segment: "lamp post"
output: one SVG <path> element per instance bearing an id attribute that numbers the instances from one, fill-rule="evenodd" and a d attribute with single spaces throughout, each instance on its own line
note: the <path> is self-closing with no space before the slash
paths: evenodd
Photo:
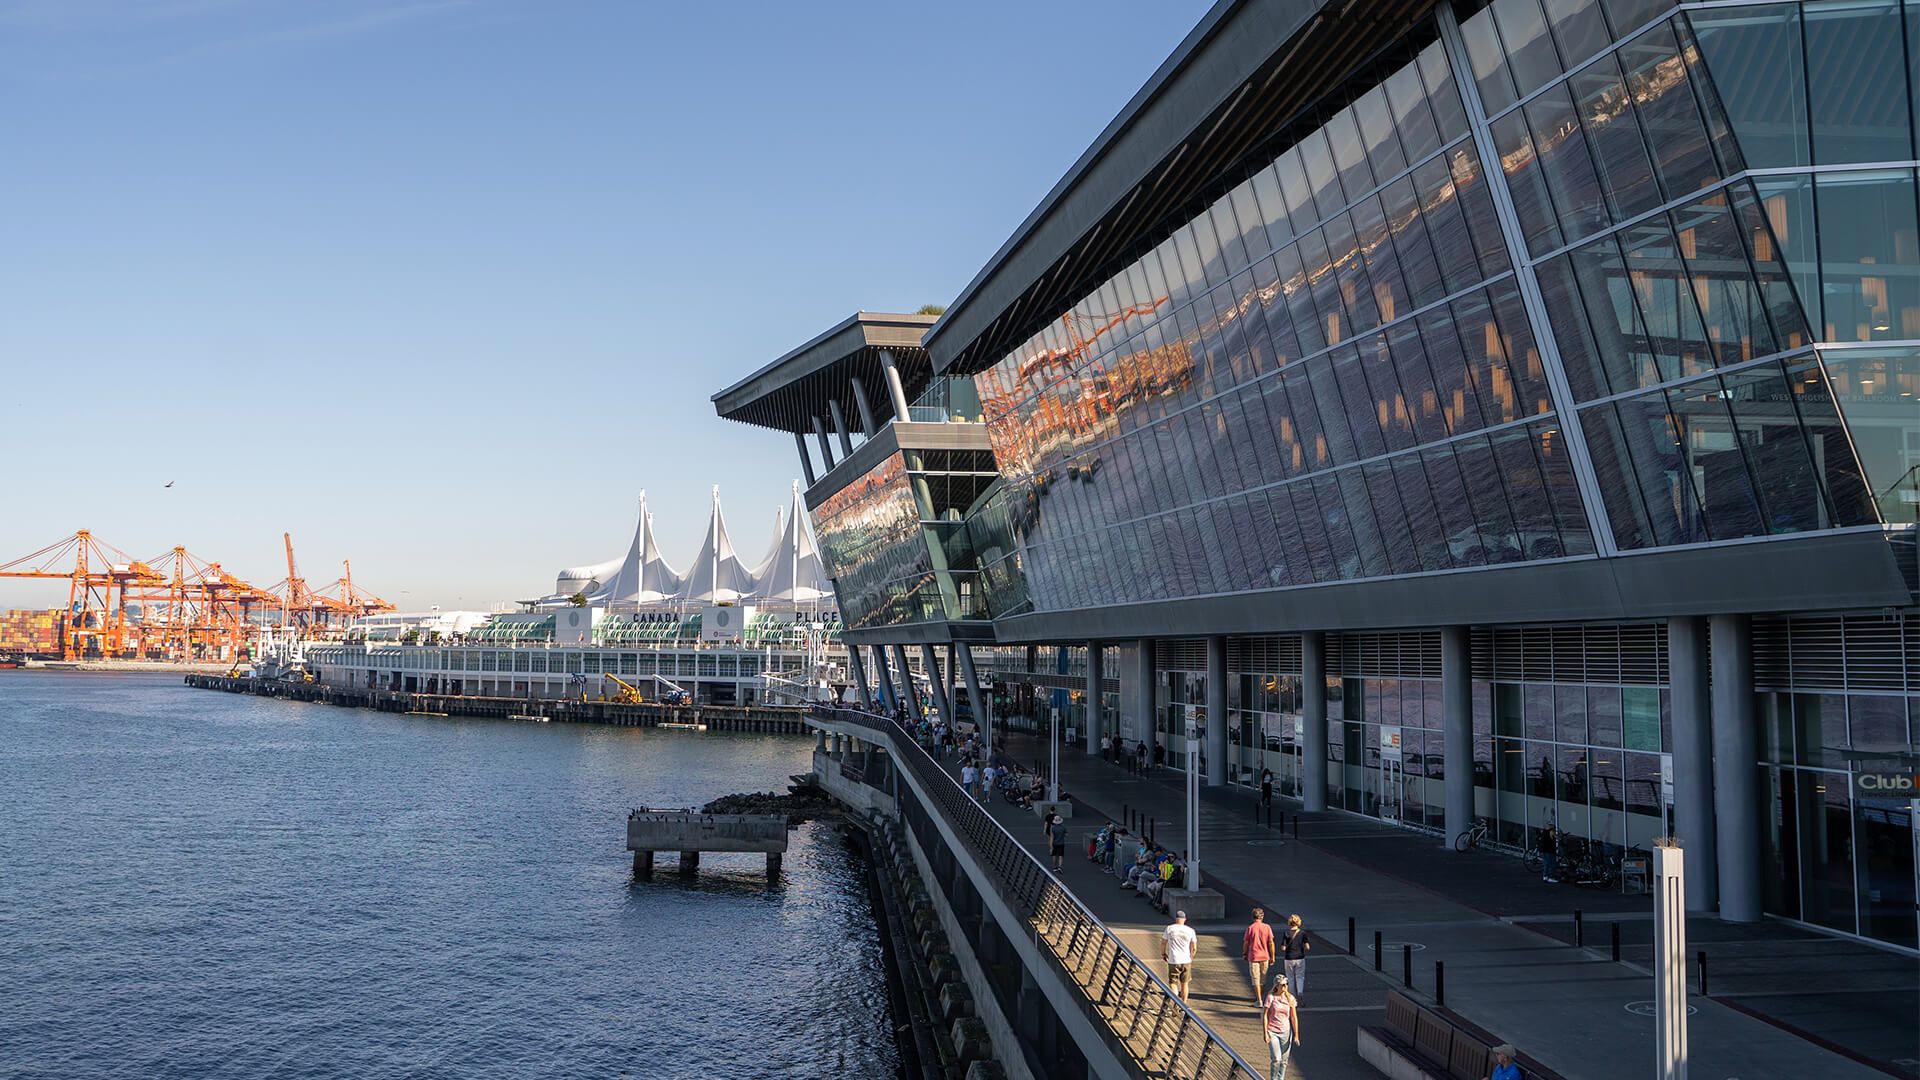
<path id="1" fill-rule="evenodd" d="M 1049 714 L 1049 770 L 1048 801 L 1057 805 L 1060 799 L 1059 784 L 1060 751 L 1062 718 L 1059 709 L 1050 707 Z"/>
<path id="2" fill-rule="evenodd" d="M 1200 740 L 1203 727 L 1203 716 L 1197 707 L 1189 705 L 1186 709 L 1187 768 L 1186 803 L 1186 819 L 1187 879 L 1184 886 L 1190 891 L 1202 888 L 1199 842 L 1199 794 L 1200 790 L 1199 755 Z"/>
<path id="3" fill-rule="evenodd" d="M 1661 1080 L 1688 1080 L 1688 1021 L 1687 1016 L 1685 895 L 1683 853 L 1678 841 L 1672 838 L 1657 839 L 1652 853 L 1655 879 L 1655 972 L 1656 1076 Z"/>

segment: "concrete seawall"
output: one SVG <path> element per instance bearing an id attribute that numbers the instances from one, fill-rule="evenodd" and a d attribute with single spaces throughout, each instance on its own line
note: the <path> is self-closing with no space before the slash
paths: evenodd
<path id="1" fill-rule="evenodd" d="M 540 714 L 551 721 L 642 727 L 669 725 L 701 725 L 710 731 L 805 734 L 806 707 L 756 706 L 672 706 L 656 703 L 629 704 L 611 701 L 535 700 L 378 690 L 195 673 L 184 678 L 188 687 L 391 712 L 438 714 L 463 717 L 503 719 Z"/>

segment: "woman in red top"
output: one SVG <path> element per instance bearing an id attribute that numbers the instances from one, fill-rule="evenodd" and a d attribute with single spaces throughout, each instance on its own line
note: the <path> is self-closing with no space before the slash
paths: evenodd
<path id="1" fill-rule="evenodd" d="M 1275 977 L 1270 991 L 1263 1004 L 1264 1033 L 1269 1051 L 1269 1080 L 1285 1080 L 1287 1058 L 1294 1047 L 1301 1044 L 1297 1002 L 1283 974 Z"/>

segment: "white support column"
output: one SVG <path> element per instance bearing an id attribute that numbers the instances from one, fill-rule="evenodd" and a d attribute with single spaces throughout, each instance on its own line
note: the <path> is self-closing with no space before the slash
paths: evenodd
<path id="1" fill-rule="evenodd" d="M 879 355 L 891 403 L 895 412 L 895 420 L 901 422 L 909 421 L 909 404 L 904 392 L 904 386 L 896 365 L 894 356 L 890 351 L 882 350 Z"/>
<path id="2" fill-rule="evenodd" d="M 1659 839 L 1653 848 L 1655 949 L 1656 1080 L 1687 1080 L 1688 1056 L 1686 917 L 1687 904 L 1683 850 L 1673 839 Z"/>
<path id="3" fill-rule="evenodd" d="M 1227 637 L 1216 635 L 1207 639 L 1207 669 L 1205 729 L 1202 738 L 1206 757 L 1205 782 L 1208 786 L 1221 786 L 1226 783 L 1228 750 L 1227 729 Z"/>
<path id="4" fill-rule="evenodd" d="M 1464 625 L 1442 628 L 1443 769 L 1445 844 L 1451 850 L 1457 838 L 1468 831 L 1474 824 L 1474 791 L 1470 632 Z"/>
<path id="5" fill-rule="evenodd" d="M 1712 912 L 1717 905 L 1716 848 L 1708 636 L 1706 619 L 1697 617 L 1675 617 L 1668 621 L 1674 812 L 1673 836 L 1686 845 L 1686 900 L 1693 912 Z"/>
<path id="6" fill-rule="evenodd" d="M 1303 809 L 1318 812 L 1327 810 L 1327 763 L 1328 735 L 1325 634 L 1321 630 L 1302 633 L 1303 745 Z"/>
<path id="7" fill-rule="evenodd" d="M 1186 758 L 1185 824 L 1186 828 L 1185 851 L 1187 866 L 1185 886 L 1189 891 L 1202 889 L 1199 819 L 1200 809 L 1200 773 L 1196 748 L 1204 737 L 1199 722 L 1189 706 L 1187 714 L 1185 733 L 1188 740 L 1189 751 Z"/>

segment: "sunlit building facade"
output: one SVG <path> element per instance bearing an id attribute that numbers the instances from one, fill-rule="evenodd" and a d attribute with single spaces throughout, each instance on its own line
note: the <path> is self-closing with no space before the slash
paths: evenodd
<path id="1" fill-rule="evenodd" d="M 1674 5 L 1646 0 L 1498 0 L 1490 6 L 1363 3 L 1336 16 L 1307 4 L 1219 3 L 924 337 L 936 374 L 973 377 L 999 483 L 967 510 L 1004 538 L 971 561 L 994 641 L 1043 649 L 1031 668 L 1071 674 L 1114 708 L 1076 717 L 1080 731 L 1154 745 L 1175 764 L 1198 752 L 1212 783 L 1254 783 L 1266 767 L 1302 800 L 1454 836 L 1484 817 L 1501 843 L 1524 848 L 1548 822 L 1609 857 L 1672 833 L 1689 848 L 1690 902 L 1735 920 L 1775 915 L 1905 948 L 1916 946 L 1912 792 L 1920 669 L 1914 530 L 1920 503 L 1920 266 L 1914 109 L 1920 88 L 1920 6 L 1846 2 Z"/>

